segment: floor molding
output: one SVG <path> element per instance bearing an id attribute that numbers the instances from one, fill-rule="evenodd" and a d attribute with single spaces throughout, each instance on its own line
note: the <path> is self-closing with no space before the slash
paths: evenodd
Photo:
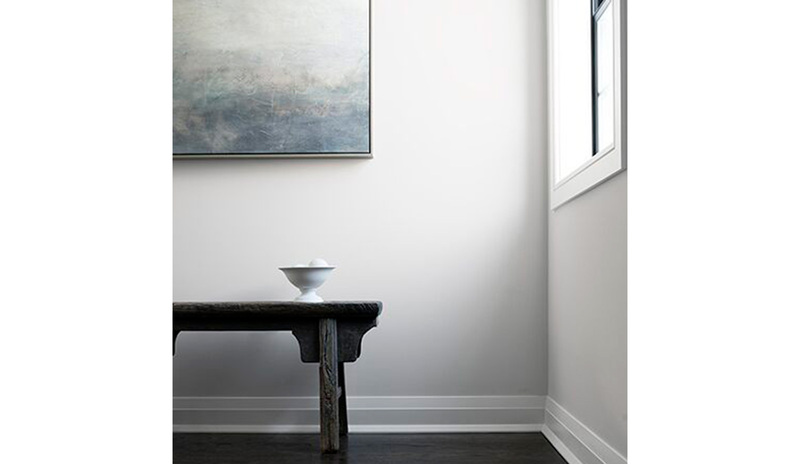
<path id="1" fill-rule="evenodd" d="M 542 427 L 542 433 L 559 453 L 567 462 L 569 464 L 582 464 L 581 462 L 545 423 Z"/>
<path id="2" fill-rule="evenodd" d="M 513 432 L 541 432 L 544 421 L 546 396 L 538 396 L 360 397 L 348 397 L 350 430 L 355 433 L 448 433 Z M 319 429 L 319 399 L 315 397 L 174 397 L 173 402 L 173 428 L 174 432 L 251 433 L 316 433 Z"/>
<path id="3" fill-rule="evenodd" d="M 406 434 L 411 433 L 520 433 L 543 432 L 543 424 L 454 424 L 424 425 L 418 424 L 416 425 L 350 425 L 348 430 L 352 433 L 366 434 L 375 433 L 379 434 L 388 433 Z M 173 432 L 178 433 L 254 433 L 277 434 L 314 434 L 319 433 L 319 425 L 210 425 L 188 424 L 173 424 Z"/>
<path id="4" fill-rule="evenodd" d="M 546 400 L 544 424 L 542 428 L 543 433 L 569 464 L 627 464 L 627 459 L 614 449 L 560 405 L 548 396 Z"/>

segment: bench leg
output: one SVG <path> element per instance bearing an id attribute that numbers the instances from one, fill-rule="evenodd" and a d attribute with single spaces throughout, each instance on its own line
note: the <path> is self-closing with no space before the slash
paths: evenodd
<path id="1" fill-rule="evenodd" d="M 340 389 L 339 404 L 339 435 L 344 436 L 348 435 L 348 419 L 346 397 L 344 362 L 338 362 L 338 381 Z"/>
<path id="2" fill-rule="evenodd" d="M 176 342 L 178 335 L 181 332 L 179 331 L 174 331 L 173 329 L 173 357 L 174 357 L 176 350 Z"/>
<path id="3" fill-rule="evenodd" d="M 339 426 L 338 375 L 339 371 L 338 354 L 337 323 L 336 319 L 320 319 L 319 324 L 320 358 L 320 416 L 321 438 L 321 452 L 326 453 L 337 452 L 339 448 Z"/>

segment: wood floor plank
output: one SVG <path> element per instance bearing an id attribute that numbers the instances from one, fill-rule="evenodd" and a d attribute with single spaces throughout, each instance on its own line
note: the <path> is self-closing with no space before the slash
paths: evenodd
<path id="1" fill-rule="evenodd" d="M 449 434 L 353 434 L 341 437 L 340 453 L 327 455 L 319 454 L 319 436 L 315 434 L 221 434 L 175 433 L 173 437 L 173 464 L 248 464 L 267 463 L 271 464 L 306 463 L 393 464 L 456 464 L 567 464 L 541 433 Z"/>

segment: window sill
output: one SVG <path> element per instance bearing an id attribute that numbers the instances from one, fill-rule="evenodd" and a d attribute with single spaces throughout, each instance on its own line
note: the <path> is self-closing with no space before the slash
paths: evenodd
<path id="1" fill-rule="evenodd" d="M 551 188 L 550 200 L 552 209 L 554 210 L 592 189 L 625 170 L 625 158 L 622 147 L 615 147 L 602 154 L 594 156 L 572 174 Z"/>

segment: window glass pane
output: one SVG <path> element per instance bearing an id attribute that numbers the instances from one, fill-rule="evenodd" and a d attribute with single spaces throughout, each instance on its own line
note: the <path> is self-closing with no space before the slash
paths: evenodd
<path id="1" fill-rule="evenodd" d="M 596 127 L 597 133 L 597 153 L 603 152 L 607 148 L 614 143 L 614 68 L 613 5 L 609 5 L 597 20 L 596 31 L 596 67 L 596 99 L 597 123 Z"/>
<path id="2" fill-rule="evenodd" d="M 553 16 L 553 67 L 552 71 L 553 85 L 553 156 L 554 180 L 557 184 L 574 173 L 577 168 L 591 160 L 593 152 L 593 130 L 592 57 L 591 53 L 592 31 L 587 2 L 581 1 L 557 1 L 549 2 Z"/>
<path id="3" fill-rule="evenodd" d="M 598 122 L 597 126 L 598 148 L 598 153 L 602 153 L 606 149 L 614 143 L 614 106 L 613 91 L 608 91 L 598 95 L 597 100 L 597 114 Z"/>

